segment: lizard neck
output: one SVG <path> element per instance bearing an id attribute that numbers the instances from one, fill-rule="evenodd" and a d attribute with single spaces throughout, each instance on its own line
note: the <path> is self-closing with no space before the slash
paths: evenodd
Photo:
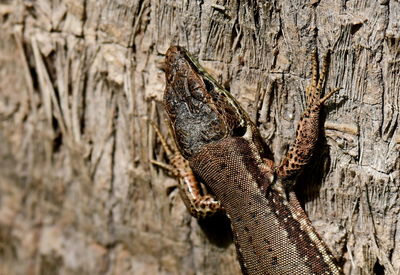
<path id="1" fill-rule="evenodd" d="M 331 254 L 324 243 L 315 231 L 306 215 L 298 203 L 295 196 L 292 192 L 286 197 L 270 186 L 272 176 L 265 172 L 268 168 L 250 142 L 243 138 L 237 137 L 230 137 L 204 146 L 201 151 L 190 159 L 190 165 L 195 173 L 204 181 L 222 204 L 230 218 L 236 247 L 243 274 L 341 274 Z"/>

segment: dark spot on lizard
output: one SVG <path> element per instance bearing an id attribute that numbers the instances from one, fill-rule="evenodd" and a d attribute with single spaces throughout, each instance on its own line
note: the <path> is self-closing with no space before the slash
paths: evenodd
<path id="1" fill-rule="evenodd" d="M 220 162 L 219 167 L 221 171 L 227 168 L 227 164 L 225 163 L 221 163 Z"/>

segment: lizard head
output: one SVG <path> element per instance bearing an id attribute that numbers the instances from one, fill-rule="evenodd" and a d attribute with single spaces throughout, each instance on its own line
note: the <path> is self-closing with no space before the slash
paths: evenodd
<path id="1" fill-rule="evenodd" d="M 183 156 L 187 159 L 194 155 L 205 145 L 225 138 L 238 136 L 253 140 L 257 139 L 257 145 L 260 139 L 258 131 L 247 114 L 229 92 L 216 82 L 184 48 L 177 46 L 171 46 L 166 53 L 165 69 L 166 79 L 166 86 L 164 94 L 164 104 L 170 119 L 176 142 Z"/>

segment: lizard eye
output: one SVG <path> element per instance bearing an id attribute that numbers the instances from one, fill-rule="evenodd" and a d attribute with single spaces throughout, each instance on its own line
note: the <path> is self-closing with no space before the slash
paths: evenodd
<path id="1" fill-rule="evenodd" d="M 239 127 L 234 128 L 232 134 L 234 135 L 232 136 L 236 136 L 240 137 L 245 135 L 247 128 L 243 126 L 239 126 Z"/>

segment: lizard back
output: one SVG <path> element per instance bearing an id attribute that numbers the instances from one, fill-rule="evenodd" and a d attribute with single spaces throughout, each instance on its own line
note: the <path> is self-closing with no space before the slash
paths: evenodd
<path id="1" fill-rule="evenodd" d="M 251 142 L 241 137 L 229 137 L 219 141 L 211 143 L 203 147 L 201 151 L 190 159 L 191 168 L 202 179 L 221 202 L 230 218 L 239 261 L 244 274 L 339 274 L 333 257 L 311 225 L 307 217 L 295 198 L 294 193 L 286 198 L 270 187 L 271 183 L 264 171 L 265 165 Z"/>

